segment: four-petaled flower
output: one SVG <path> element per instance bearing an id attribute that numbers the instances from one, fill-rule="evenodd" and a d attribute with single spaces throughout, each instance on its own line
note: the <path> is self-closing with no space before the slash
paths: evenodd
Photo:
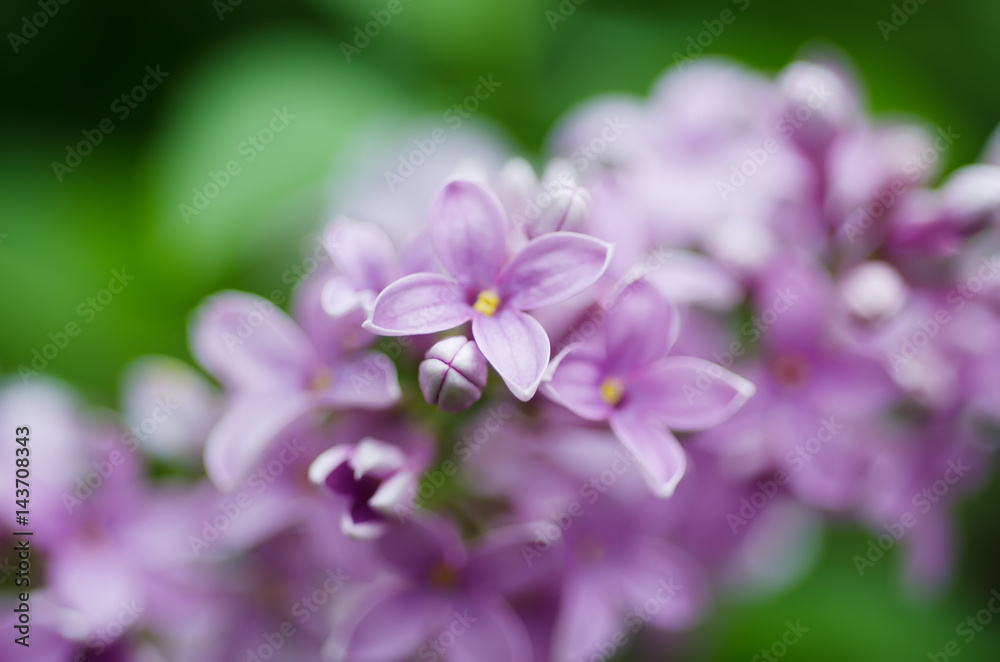
<path id="1" fill-rule="evenodd" d="M 378 295 L 364 328 L 381 335 L 421 335 L 447 330 L 471 321 L 472 335 L 483 354 L 519 400 L 528 400 L 534 395 L 550 357 L 549 337 L 539 322 L 523 312 L 562 302 L 586 289 L 605 272 L 613 246 L 595 238 L 577 233 L 555 232 L 536 237 L 508 259 L 506 247 L 507 223 L 503 208 L 493 193 L 475 182 L 457 179 L 446 183 L 433 202 L 429 220 L 429 236 L 436 255 L 452 277 L 428 272 L 407 275 L 391 284 Z"/>
<path id="2" fill-rule="evenodd" d="M 638 459 L 651 489 L 660 497 L 671 497 L 685 470 L 686 457 L 680 444 L 668 429 L 701 430 L 717 425 L 736 412 L 755 391 L 754 384 L 714 363 L 690 356 L 667 356 L 677 337 L 679 329 L 677 312 L 651 286 L 640 281 L 627 288 L 610 309 L 603 336 L 583 345 L 568 347 L 554 359 L 547 373 L 544 393 L 586 420 L 607 420 L 617 437 Z"/>

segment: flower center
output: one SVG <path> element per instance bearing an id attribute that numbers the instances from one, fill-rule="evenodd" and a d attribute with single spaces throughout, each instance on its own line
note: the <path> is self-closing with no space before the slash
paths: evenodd
<path id="1" fill-rule="evenodd" d="M 310 389 L 319 391 L 328 389 L 332 385 L 334 380 L 333 375 L 329 369 L 323 368 L 313 377 L 309 384 Z"/>
<path id="2" fill-rule="evenodd" d="M 454 588 L 458 582 L 458 574 L 455 569 L 443 562 L 432 568 L 430 574 L 430 582 L 437 588 L 446 590 Z"/>
<path id="3" fill-rule="evenodd" d="M 624 386 L 618 379 L 612 378 L 608 378 L 600 385 L 600 393 L 603 400 L 611 406 L 616 406 L 621 400 L 624 394 Z"/>
<path id="4" fill-rule="evenodd" d="M 493 290 L 485 290 L 480 292 L 476 301 L 473 305 L 474 310 L 488 316 L 493 316 L 501 302 L 499 297 Z"/>
<path id="5" fill-rule="evenodd" d="M 604 546 L 599 540 L 591 538 L 587 538 L 577 544 L 576 549 L 581 559 L 588 563 L 594 564 L 601 563 L 605 558 L 606 554 Z"/>
<path id="6" fill-rule="evenodd" d="M 777 379 L 781 383 L 786 386 L 793 387 L 801 385 L 805 380 L 808 375 L 809 368 L 807 360 L 799 354 L 795 353 L 780 355 L 773 363 L 772 368 Z"/>

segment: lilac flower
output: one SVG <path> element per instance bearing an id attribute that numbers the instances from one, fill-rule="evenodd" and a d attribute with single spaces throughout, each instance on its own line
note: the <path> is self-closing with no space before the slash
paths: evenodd
<path id="1" fill-rule="evenodd" d="M 280 434 L 312 413 L 326 409 L 353 407 L 376 409 L 392 406 L 400 394 L 394 366 L 383 353 L 371 352 L 330 356 L 330 349 L 316 346 L 291 319 L 267 300 L 248 294 L 228 292 L 216 295 L 204 303 L 196 315 L 191 331 L 193 352 L 203 366 L 220 380 L 230 392 L 230 402 L 221 419 L 209 435 L 205 449 L 205 463 L 209 476 L 223 490 L 231 489 L 246 476 Z"/>
<path id="2" fill-rule="evenodd" d="M 559 617 L 554 627 L 552 658 L 558 660 L 589 659 L 601 651 L 625 623 L 628 628 L 648 622 L 662 629 L 677 630 L 692 626 L 707 605 L 707 582 L 697 562 L 683 550 L 646 532 L 642 518 L 630 513 L 626 514 L 606 500 L 590 506 L 551 550 L 555 566 L 563 568 Z"/>
<path id="3" fill-rule="evenodd" d="M 346 535 L 361 539 L 372 539 L 385 531 L 385 517 L 392 514 L 397 507 L 406 505 L 407 494 L 416 487 L 419 472 L 427 461 L 408 456 L 398 447 L 370 437 L 351 445 L 338 445 L 322 453 L 309 467 L 309 477 L 314 484 L 323 485 L 332 492 L 346 498 L 348 503 L 341 519 L 341 529 Z"/>
<path id="4" fill-rule="evenodd" d="M 425 520 L 394 526 L 377 541 L 378 551 L 391 573 L 384 581 L 372 584 L 351 615 L 343 620 L 328 647 L 339 652 L 338 659 L 362 662 L 388 662 L 411 659 L 415 655 L 427 658 L 442 658 L 450 662 L 528 662 L 532 659 L 530 643 L 523 624 L 500 595 L 496 584 L 499 559 L 510 559 L 516 552 L 516 544 L 506 544 L 507 554 L 500 553 L 494 546 L 467 553 L 453 528 L 442 520 Z"/>
<path id="5" fill-rule="evenodd" d="M 528 400 L 534 395 L 550 356 L 549 336 L 536 320 L 522 311 L 545 307 L 566 300 L 592 285 L 605 270 L 613 247 L 597 239 L 574 233 L 550 233 L 534 239 L 508 260 L 506 252 L 507 224 L 503 209 L 493 193 L 475 182 L 455 179 L 445 185 L 432 204 L 429 227 L 430 239 L 440 261 L 453 277 L 432 273 L 416 273 L 397 280 L 379 294 L 364 328 L 383 335 L 413 335 L 439 332 L 472 321 L 472 334 L 480 350 L 519 400 Z"/>
<path id="6" fill-rule="evenodd" d="M 570 346 L 555 358 L 545 388 L 546 394 L 583 418 L 598 421 L 607 420 L 618 438 L 640 460 L 651 489 L 660 497 L 670 497 L 685 472 L 686 460 L 682 446 L 667 429 L 698 430 L 717 425 L 735 413 L 756 390 L 751 383 L 713 363 L 695 357 L 667 355 L 677 337 L 679 320 L 676 312 L 647 284 L 637 283 L 621 295 L 614 312 L 609 314 L 603 336 L 584 346 Z"/>
<path id="7" fill-rule="evenodd" d="M 257 296 L 226 291 L 204 302 L 191 324 L 192 354 L 222 385 L 222 394 L 174 358 L 143 359 L 128 370 L 121 388 L 124 426 L 50 379 L 0 387 L 0 430 L 30 426 L 32 564 L 31 643 L 39 659 L 266 660 L 541 662 L 605 658 L 646 624 L 670 633 L 702 619 L 713 588 L 773 590 L 803 571 L 825 515 L 854 520 L 905 547 L 908 576 L 917 585 L 939 587 L 949 576 L 955 549 L 951 514 L 960 498 L 985 475 L 1000 413 L 1000 130 L 979 163 L 955 169 L 937 188 L 930 185 L 956 134 L 867 118 L 860 93 L 842 66 L 797 61 L 772 79 L 709 59 L 666 74 L 647 101 L 631 96 L 599 100 L 573 112 L 549 143 L 558 150 L 541 175 L 474 132 L 367 151 L 341 181 L 335 218 L 322 237 L 333 263 L 312 268 L 296 287 L 289 316 Z M 528 400 L 541 387 L 548 398 L 516 408 L 486 384 L 491 363 L 517 398 Z M 402 398 L 394 365 L 417 377 L 427 408 L 412 387 Z M 851 561 L 863 576 L 873 562 L 861 543 Z M 28 454 L 9 433 L 3 447 L 10 458 Z M 368 351 L 377 335 L 425 336 L 380 342 L 381 352 Z M 11 600 L 3 600 L 2 626 L 12 633 Z M 188 460 L 203 451 L 207 480 Z M 11 495 L 15 476 L 7 471 L 0 486 Z M 19 655 L 8 637 L 0 659 Z M 465 335 L 434 335 L 470 323 Z M 694 431 L 680 443 L 673 430 Z"/>

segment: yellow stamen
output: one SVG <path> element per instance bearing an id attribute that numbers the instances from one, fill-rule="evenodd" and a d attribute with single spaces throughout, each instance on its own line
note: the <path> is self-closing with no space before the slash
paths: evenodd
<path id="1" fill-rule="evenodd" d="M 500 299 L 498 295 L 491 290 L 485 290 L 480 292 L 476 301 L 473 306 L 476 311 L 488 316 L 493 316 L 500 304 Z"/>
<path id="2" fill-rule="evenodd" d="M 620 381 L 614 378 L 608 378 L 600 385 L 600 393 L 605 402 L 612 406 L 616 406 L 621 400 L 624 394 L 624 386 Z"/>

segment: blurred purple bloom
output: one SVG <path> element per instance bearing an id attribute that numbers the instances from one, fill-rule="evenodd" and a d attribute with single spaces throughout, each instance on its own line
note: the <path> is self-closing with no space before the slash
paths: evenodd
<path id="1" fill-rule="evenodd" d="M 496 556 L 512 558 L 517 552 L 516 544 L 510 543 L 501 550 L 488 548 L 468 554 L 454 529 L 442 520 L 425 520 L 394 526 L 377 542 L 379 552 L 391 574 L 381 583 L 374 583 L 361 600 L 358 612 L 343 623 L 343 633 L 338 638 L 339 659 L 362 662 L 387 662 L 411 659 L 414 654 L 427 658 L 442 658 L 451 662 L 528 662 L 532 659 L 530 643 L 523 625 L 498 592 L 494 571 L 498 569 Z"/>
<path id="2" fill-rule="evenodd" d="M 385 408 L 396 402 L 400 394 L 394 365 L 380 352 L 362 352 L 322 359 L 321 352 L 292 320 L 270 302 L 254 295 L 230 292 L 216 295 L 201 306 L 192 325 L 192 350 L 206 369 L 218 378 L 230 392 L 230 402 L 221 419 L 209 435 L 205 449 L 205 463 L 209 476 L 223 490 L 231 489 L 250 472 L 278 435 L 310 413 L 327 408 Z"/>

